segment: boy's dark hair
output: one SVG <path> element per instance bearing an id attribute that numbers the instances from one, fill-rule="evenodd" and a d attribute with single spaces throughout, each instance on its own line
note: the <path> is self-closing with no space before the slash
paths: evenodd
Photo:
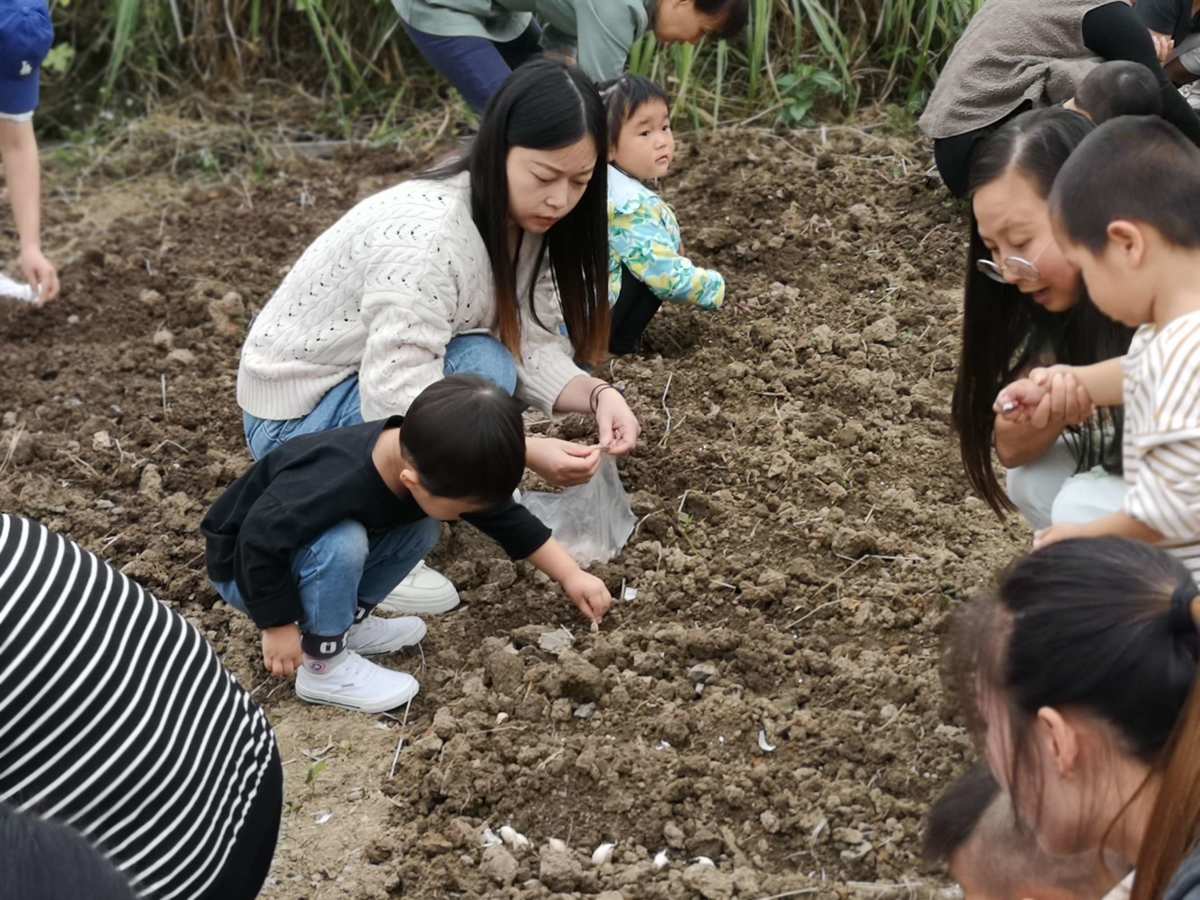
<path id="1" fill-rule="evenodd" d="M 999 786 L 985 764 L 976 764 L 947 787 L 932 806 L 927 817 L 921 854 L 927 863 L 947 864 L 971 837 L 984 814 L 1000 792 Z"/>
<path id="2" fill-rule="evenodd" d="M 57 900 L 68 897 L 86 897 L 90 900 L 134 900 L 135 895 L 126 880 L 105 857 L 77 832 L 67 826 L 42 819 L 33 814 L 21 813 L 0 802 L 0 871 L 5 888 L 0 888 L 0 895 L 28 900 Z"/>
<path id="3" fill-rule="evenodd" d="M 414 465 L 423 486 L 436 497 L 477 500 L 489 506 L 496 506 L 508 501 L 520 482 L 525 466 L 525 437 L 520 404 L 493 383 L 477 376 L 452 375 L 427 387 L 411 404 L 402 424 L 400 439 L 403 451 Z"/>
<path id="4" fill-rule="evenodd" d="M 1161 88 L 1155 76 L 1146 65 L 1126 60 L 1110 60 L 1097 65 L 1079 86 L 1074 99 L 1077 108 L 1088 115 L 1097 126 L 1119 116 L 1161 115 L 1163 107 Z"/>
<path id="5" fill-rule="evenodd" d="M 610 146 L 617 147 L 622 126 L 630 118 L 645 104 L 656 100 L 670 106 L 668 94 L 657 82 L 639 75 L 625 74 L 620 77 L 603 82 L 598 87 L 606 108 Z"/>
<path id="6" fill-rule="evenodd" d="M 749 15 L 749 0 L 694 0 L 696 10 L 708 16 L 719 17 L 721 22 L 717 34 L 718 38 L 727 39 L 735 37 L 742 32 L 748 23 Z"/>
<path id="7" fill-rule="evenodd" d="M 1071 241 L 1100 256 L 1108 242 L 1108 225 L 1117 220 L 1140 222 L 1155 228 L 1169 244 L 1186 249 L 1200 249 L 1200 218 L 1196 210 L 1196 198 L 1200 196 L 1200 150 L 1170 123 L 1158 116 L 1116 118 L 1095 129 L 1080 145 L 1060 171 L 1051 194 L 1051 212 Z"/>

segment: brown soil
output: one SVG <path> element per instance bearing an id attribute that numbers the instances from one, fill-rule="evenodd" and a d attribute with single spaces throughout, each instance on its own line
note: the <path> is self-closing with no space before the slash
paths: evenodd
<path id="1" fill-rule="evenodd" d="M 783 136 L 745 130 L 690 141 L 668 189 L 694 257 L 727 273 L 730 301 L 716 315 L 670 308 L 650 327 L 648 355 L 611 365 L 644 426 L 642 448 L 621 470 L 641 523 L 621 559 L 596 569 L 615 592 L 623 583 L 638 589 L 593 636 L 544 577 L 502 560 L 480 537 L 457 525 L 432 561 L 455 580 L 465 601 L 459 612 L 432 622 L 420 674 L 423 690 L 406 723 L 307 706 L 262 672 L 254 628 L 219 605 L 205 578 L 198 523 L 206 506 L 247 465 L 233 383 L 244 325 L 307 242 L 361 196 L 399 178 L 404 167 L 387 153 L 269 165 L 256 176 L 174 193 L 148 189 L 154 179 L 123 182 L 86 214 L 51 201 L 49 234 L 66 259 L 63 300 L 41 311 L 0 306 L 0 352 L 7 363 L 0 429 L 0 508 L 37 517 L 114 561 L 196 622 L 269 714 L 280 734 L 288 774 L 286 820 L 266 898 L 621 897 L 913 896 L 940 883 L 918 860 L 922 812 L 972 752 L 966 732 L 946 722 L 937 675 L 938 642 L 948 611 L 1027 538 L 1018 524 L 1001 525 L 965 488 L 946 414 L 957 350 L 961 215 L 924 171 L 928 153 L 904 139 L 836 129 Z M 480 846 L 481 826 L 512 825 L 534 844 L 511 858 Z M 539 648 L 540 633 L 569 631 L 574 648 L 557 657 Z M 586 422 L 568 420 L 540 428 L 569 438 L 586 435 Z M 618 842 L 612 862 L 592 867 L 591 851 L 604 840 Z M 665 847 L 671 862 L 656 872 L 650 859 Z M 417 671 L 423 660 L 401 656 L 390 663 Z"/>

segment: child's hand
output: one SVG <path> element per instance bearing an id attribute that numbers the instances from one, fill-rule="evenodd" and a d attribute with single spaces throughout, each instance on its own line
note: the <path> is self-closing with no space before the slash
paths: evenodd
<path id="1" fill-rule="evenodd" d="M 1033 548 L 1035 550 L 1066 540 L 1091 536 L 1090 531 L 1081 525 L 1063 523 L 1051 526 L 1035 533 Z"/>
<path id="2" fill-rule="evenodd" d="M 277 677 L 292 677 L 302 664 L 301 635 L 299 628 L 295 623 L 264 629 L 262 633 L 262 642 L 264 667 Z"/>
<path id="3" fill-rule="evenodd" d="M 56 298 L 60 289 L 58 276 L 55 268 L 37 247 L 28 247 L 21 250 L 19 261 L 23 277 L 37 292 L 38 296 L 35 304 L 40 305 Z"/>
<path id="4" fill-rule="evenodd" d="M 1028 421 L 1050 392 L 1030 376 L 1010 383 L 999 393 L 993 407 L 995 413 L 1011 421 L 1024 423 Z"/>
<path id="5" fill-rule="evenodd" d="M 601 621 L 611 607 L 613 601 L 610 593 L 602 580 L 580 569 L 576 574 L 571 575 L 563 582 L 562 587 L 584 617 L 597 624 Z"/>

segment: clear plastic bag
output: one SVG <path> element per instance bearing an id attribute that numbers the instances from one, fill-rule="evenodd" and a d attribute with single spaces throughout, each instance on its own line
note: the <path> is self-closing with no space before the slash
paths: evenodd
<path id="1" fill-rule="evenodd" d="M 633 531 L 636 521 L 627 495 L 621 483 L 615 459 L 605 454 L 597 472 L 589 482 L 557 493 L 532 492 L 522 495 L 522 504 L 550 528 L 554 536 L 580 565 L 609 561 L 620 552 Z"/>

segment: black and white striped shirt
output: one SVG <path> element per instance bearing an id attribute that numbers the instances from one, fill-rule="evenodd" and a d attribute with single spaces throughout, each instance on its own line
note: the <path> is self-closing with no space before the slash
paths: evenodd
<path id="1" fill-rule="evenodd" d="M 212 649 L 192 625 L 114 568 L 72 542 L 27 519 L 0 514 L 0 802 L 71 825 L 109 856 L 141 896 L 158 900 L 199 897 L 218 876 L 274 755 L 274 735 L 263 713 L 223 667 Z"/>

